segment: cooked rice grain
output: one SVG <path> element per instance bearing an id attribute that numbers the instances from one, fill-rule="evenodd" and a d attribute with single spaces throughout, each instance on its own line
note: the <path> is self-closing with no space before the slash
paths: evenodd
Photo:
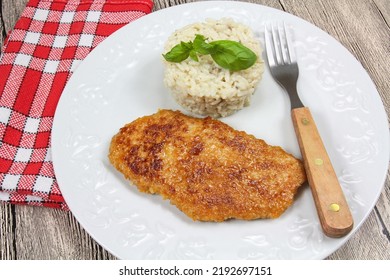
<path id="1" fill-rule="evenodd" d="M 168 62 L 163 59 L 165 66 L 164 83 L 170 90 L 174 98 L 182 107 L 195 114 L 215 117 L 215 118 L 228 116 L 248 105 L 257 85 L 261 79 L 263 71 L 263 61 L 261 57 L 261 48 L 251 29 L 244 25 L 233 21 L 232 19 L 225 18 L 218 20 L 206 20 L 205 22 L 192 24 L 180 29 L 176 31 L 169 37 L 164 49 L 164 53 L 168 52 L 173 47 L 182 41 L 186 42 L 191 41 L 195 38 L 196 34 L 200 34 L 206 37 L 208 41 L 223 40 L 230 40 L 237 41 L 254 51 L 258 58 L 254 65 L 247 69 L 235 72 L 222 68 L 216 64 L 210 55 L 199 55 L 199 63 L 189 58 L 181 63 L 174 63 Z"/>

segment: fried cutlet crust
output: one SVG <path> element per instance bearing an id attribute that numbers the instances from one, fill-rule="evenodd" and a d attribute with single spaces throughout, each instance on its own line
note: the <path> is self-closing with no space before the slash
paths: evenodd
<path id="1" fill-rule="evenodd" d="M 223 122 L 208 117 L 201 119 L 184 115 L 178 111 L 160 110 L 156 114 L 139 118 L 123 127 L 112 139 L 109 151 L 109 159 L 112 165 L 143 192 L 161 195 L 194 220 L 218 222 L 233 218 L 248 220 L 262 218 L 275 218 L 280 216 L 292 203 L 297 190 L 306 180 L 302 163 L 279 147 L 267 145 L 264 141 L 240 131 L 235 130 Z"/>

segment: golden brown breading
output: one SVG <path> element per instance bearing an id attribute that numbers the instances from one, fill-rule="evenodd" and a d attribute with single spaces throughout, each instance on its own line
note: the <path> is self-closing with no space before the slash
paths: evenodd
<path id="1" fill-rule="evenodd" d="M 125 126 L 112 138 L 109 154 L 110 162 L 143 192 L 160 194 L 194 220 L 219 222 L 231 218 L 242 219 L 275 218 L 281 215 L 292 203 L 298 187 L 304 183 L 306 179 L 302 163 L 279 147 L 269 146 L 265 142 L 243 132 L 237 131 L 220 121 L 209 118 L 200 119 L 187 116 L 177 111 L 161 110 L 154 115 L 142 117 Z"/>

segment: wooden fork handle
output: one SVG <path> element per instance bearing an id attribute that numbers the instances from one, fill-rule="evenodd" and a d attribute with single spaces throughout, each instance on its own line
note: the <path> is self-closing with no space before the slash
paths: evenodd
<path id="1" fill-rule="evenodd" d="M 308 107 L 292 109 L 292 118 L 304 163 L 307 176 L 317 210 L 321 225 L 325 234 L 330 237 L 341 237 L 349 233 L 353 227 L 353 219 L 341 187 L 330 160 L 322 141 L 313 118 Z"/>

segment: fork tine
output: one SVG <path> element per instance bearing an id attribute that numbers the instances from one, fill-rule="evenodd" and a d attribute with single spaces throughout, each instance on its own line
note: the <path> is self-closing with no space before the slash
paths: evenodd
<path id="1" fill-rule="evenodd" d="M 265 30 L 265 40 L 267 57 L 269 62 L 270 66 L 291 64 L 297 62 L 296 57 L 295 51 L 293 46 L 291 37 L 284 21 L 281 25 L 279 22 L 276 26 L 272 25 L 269 28 L 266 23 Z"/>
<path id="2" fill-rule="evenodd" d="M 282 64 L 282 55 L 281 48 L 280 39 L 278 39 L 279 35 L 279 31 L 277 29 L 276 32 L 274 26 L 271 26 L 271 31 L 273 40 L 274 50 L 275 57 L 278 64 Z"/>
<path id="3" fill-rule="evenodd" d="M 287 30 L 285 23 L 283 23 L 283 27 L 286 40 L 288 54 L 290 59 L 290 63 L 295 63 L 297 61 L 296 58 L 295 52 L 291 39 L 290 34 Z"/>
<path id="4" fill-rule="evenodd" d="M 284 21 L 283 24 L 283 25 L 277 24 L 277 28 L 281 51 L 282 57 L 284 64 L 288 64 L 290 63 L 289 58 L 289 52 L 288 45 L 286 39 L 285 33 L 283 29 L 284 25 Z"/>
<path id="5" fill-rule="evenodd" d="M 270 66 L 276 65 L 274 54 L 274 48 L 272 42 L 272 38 L 270 33 L 268 30 L 267 25 L 265 25 L 265 44 L 268 61 Z"/>

